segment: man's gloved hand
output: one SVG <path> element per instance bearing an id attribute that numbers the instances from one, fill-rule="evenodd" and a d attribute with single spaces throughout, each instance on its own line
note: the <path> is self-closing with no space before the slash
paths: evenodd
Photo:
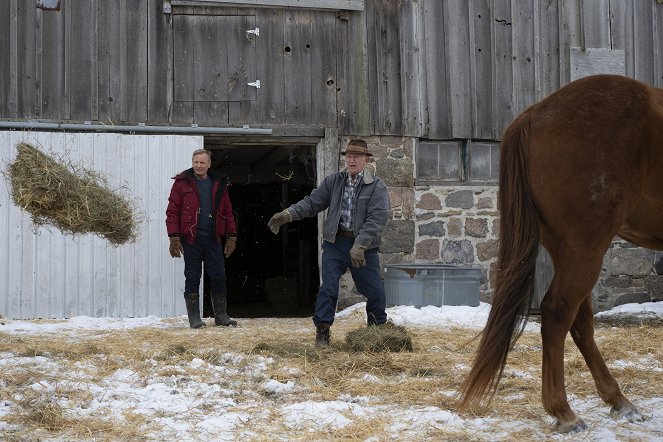
<path id="1" fill-rule="evenodd" d="M 183 252 L 181 241 L 179 237 L 170 237 L 169 239 L 170 241 L 169 250 L 171 257 L 175 258 L 179 258 Z"/>
<path id="2" fill-rule="evenodd" d="M 286 209 L 272 216 L 268 223 L 268 226 L 273 233 L 276 234 L 278 233 L 281 226 L 292 221 L 292 217 L 288 210 Z"/>
<path id="3" fill-rule="evenodd" d="M 357 267 L 364 267 L 366 264 L 365 256 L 364 254 L 366 247 L 356 242 L 355 242 L 350 251 L 351 260 L 352 266 Z"/>
<path id="4" fill-rule="evenodd" d="M 224 255 L 226 258 L 230 256 L 233 252 L 235 250 L 236 244 L 236 237 L 232 236 L 226 238 L 224 249 Z"/>

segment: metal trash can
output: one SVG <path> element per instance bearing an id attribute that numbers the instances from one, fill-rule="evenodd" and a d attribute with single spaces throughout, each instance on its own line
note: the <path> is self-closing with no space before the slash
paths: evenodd
<path id="1" fill-rule="evenodd" d="M 456 306 L 479 306 L 479 286 L 482 273 L 480 269 L 472 267 L 446 264 L 389 264 L 384 267 L 384 282 L 387 306 L 402 305 L 408 305 L 418 307 L 430 305 L 437 306 L 447 305 Z"/>

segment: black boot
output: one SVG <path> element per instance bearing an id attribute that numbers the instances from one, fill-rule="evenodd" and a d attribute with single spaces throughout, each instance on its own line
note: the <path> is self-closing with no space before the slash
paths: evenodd
<path id="1" fill-rule="evenodd" d="M 197 329 L 203 327 L 205 327 L 205 323 L 200 319 L 199 293 L 184 293 L 184 295 L 189 322 L 191 328 Z"/>
<path id="2" fill-rule="evenodd" d="M 316 333 L 315 348 L 325 348 L 329 347 L 330 343 L 330 324 L 322 323 L 317 325 L 316 326 Z"/>
<path id="3" fill-rule="evenodd" d="M 226 294 L 220 294 L 211 294 L 211 298 L 215 317 L 215 325 L 220 326 L 237 326 L 237 322 L 231 319 L 227 314 L 227 299 Z"/>

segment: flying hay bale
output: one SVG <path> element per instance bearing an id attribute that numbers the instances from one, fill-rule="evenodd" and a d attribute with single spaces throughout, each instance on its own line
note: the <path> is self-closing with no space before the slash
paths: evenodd
<path id="1" fill-rule="evenodd" d="M 412 340 L 406 329 L 390 322 L 379 325 L 373 325 L 348 332 L 346 336 L 346 343 L 352 351 L 361 352 L 394 352 L 413 351 Z"/>
<path id="2" fill-rule="evenodd" d="M 38 226 L 50 224 L 66 234 L 78 234 L 93 233 L 108 240 L 114 247 L 137 239 L 139 221 L 134 206 L 121 194 L 120 189 L 110 190 L 105 178 L 99 174 L 76 165 L 59 162 L 27 143 L 20 143 L 17 147 L 18 154 L 14 162 L 9 165 L 7 172 L 12 187 L 11 196 L 14 203 L 31 214 L 33 223 Z"/>

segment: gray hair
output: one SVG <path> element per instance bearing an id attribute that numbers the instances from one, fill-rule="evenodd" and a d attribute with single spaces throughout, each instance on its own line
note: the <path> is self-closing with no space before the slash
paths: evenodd
<path id="1" fill-rule="evenodd" d="M 197 155 L 202 154 L 207 155 L 208 158 L 211 162 L 211 153 L 209 150 L 203 149 L 195 149 L 192 154 L 192 158 L 196 156 Z"/>

